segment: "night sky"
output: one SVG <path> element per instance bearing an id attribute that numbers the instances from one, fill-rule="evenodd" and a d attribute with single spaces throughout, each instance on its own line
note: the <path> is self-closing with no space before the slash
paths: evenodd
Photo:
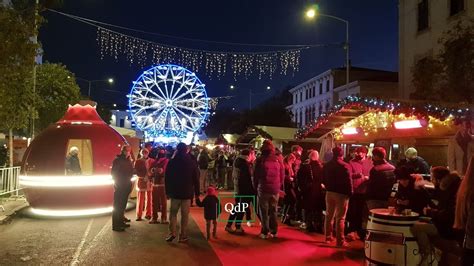
<path id="1" fill-rule="evenodd" d="M 159 33 L 183 37 L 229 42 L 279 44 L 322 44 L 343 42 L 345 38 L 345 24 L 333 19 L 321 17 L 314 21 L 309 21 L 304 18 L 304 9 L 312 2 L 303 0 L 216 0 L 197 1 L 185 0 L 177 1 L 137 0 L 133 1 L 87 0 L 78 1 L 66 0 L 59 11 L 109 23 Z M 112 76 L 116 82 L 111 86 L 106 83 L 94 83 L 91 96 L 100 103 L 125 105 L 132 81 L 136 79 L 144 69 L 136 65 L 131 65 L 124 59 L 117 62 L 107 57 L 101 60 L 97 43 L 95 28 L 60 15 L 46 11 L 41 14 L 48 20 L 41 29 L 39 37 L 44 49 L 44 61 L 61 62 L 79 77 L 91 80 L 105 79 Z M 354 66 L 398 71 L 398 12 L 397 1 L 363 0 L 358 1 L 340 0 L 318 1 L 321 13 L 342 17 L 350 22 L 351 61 Z M 238 110 L 248 107 L 249 89 L 256 93 L 264 93 L 253 97 L 254 104 L 259 102 L 287 86 L 300 83 L 330 68 L 343 66 L 345 58 L 344 49 L 337 47 L 325 48 L 313 48 L 302 52 L 300 70 L 294 75 L 275 75 L 272 80 L 265 78 L 259 81 L 257 77 L 246 79 L 242 78 L 235 81 L 231 74 L 221 79 L 210 79 L 202 72 L 196 73 L 206 85 L 210 97 L 236 95 L 233 99 L 222 102 L 222 106 L 234 107 Z M 139 35 L 149 40 L 191 48 L 201 48 L 204 44 L 146 35 Z M 221 45 L 203 46 L 212 50 L 232 50 L 250 51 L 246 48 L 230 47 Z M 83 94 L 87 94 L 87 83 L 78 81 Z M 266 86 L 272 87 L 271 93 L 265 93 Z M 230 84 L 236 87 L 232 92 L 229 88 Z"/>

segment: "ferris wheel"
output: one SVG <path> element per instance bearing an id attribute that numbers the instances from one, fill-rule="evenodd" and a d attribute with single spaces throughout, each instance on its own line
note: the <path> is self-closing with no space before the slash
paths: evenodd
<path id="1" fill-rule="evenodd" d="M 133 82 L 133 86 L 129 95 L 129 105 L 131 116 L 137 128 L 145 132 L 150 137 L 173 137 L 184 138 L 189 132 L 193 133 L 202 127 L 208 116 L 209 100 L 206 93 L 205 86 L 194 73 L 185 68 L 175 65 L 167 64 L 153 67 L 143 72 L 137 80 Z"/>

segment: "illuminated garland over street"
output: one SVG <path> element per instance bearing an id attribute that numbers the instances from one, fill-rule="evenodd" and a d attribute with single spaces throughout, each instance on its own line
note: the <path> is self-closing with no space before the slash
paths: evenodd
<path id="1" fill-rule="evenodd" d="M 206 74 L 210 77 L 222 78 L 230 70 L 235 80 L 239 75 L 247 78 L 255 74 L 260 79 L 265 76 L 271 79 L 277 72 L 285 76 L 289 71 L 293 74 L 298 71 L 300 62 L 300 51 L 310 47 L 304 47 L 268 52 L 257 53 L 235 52 L 211 51 L 192 49 L 161 44 L 127 35 L 97 26 L 97 39 L 102 60 L 105 56 L 110 56 L 117 60 L 123 56 L 131 64 L 136 63 L 141 66 L 145 65 L 151 60 L 153 64 L 165 64 L 170 63 L 182 65 L 198 73 L 204 67 Z"/>
<path id="2" fill-rule="evenodd" d="M 328 111 L 322 114 L 316 119 L 298 130 L 295 136 L 296 139 L 302 139 L 306 138 L 313 132 L 328 121 L 331 116 L 336 115 L 347 109 L 356 108 L 367 111 L 374 110 L 380 112 L 387 112 L 388 116 L 380 123 L 386 123 L 385 127 L 395 120 L 394 116 L 398 116 L 408 118 L 424 119 L 433 123 L 442 123 L 446 121 L 454 121 L 454 123 L 458 123 L 469 118 L 470 112 L 469 108 L 458 109 L 442 107 L 429 104 L 413 104 L 402 102 L 386 101 L 379 99 L 369 98 L 365 98 L 349 96 L 340 102 Z M 376 114 L 370 115 L 363 115 L 346 124 L 356 126 L 365 127 L 367 132 L 376 130 L 376 126 L 374 121 Z"/>

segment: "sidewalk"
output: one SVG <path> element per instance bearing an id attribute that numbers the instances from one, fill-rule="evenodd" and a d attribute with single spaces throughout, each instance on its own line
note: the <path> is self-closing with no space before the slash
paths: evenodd
<path id="1" fill-rule="evenodd" d="M 21 197 L 10 197 L 8 198 L 0 198 L 0 225 L 6 223 L 11 220 L 12 217 L 20 210 L 28 206 L 28 204 L 25 198 Z"/>

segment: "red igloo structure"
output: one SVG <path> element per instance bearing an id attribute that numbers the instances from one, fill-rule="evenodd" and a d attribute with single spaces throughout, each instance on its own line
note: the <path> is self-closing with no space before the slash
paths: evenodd
<path id="1" fill-rule="evenodd" d="M 69 107 L 63 118 L 51 125 L 35 138 L 30 145 L 24 155 L 22 165 L 22 174 L 20 178 L 20 184 L 23 188 L 27 199 L 34 213 L 49 216 L 67 216 L 90 215 L 111 212 L 113 201 L 113 180 L 111 176 L 111 168 L 112 162 L 126 141 L 120 134 L 109 126 L 99 117 L 94 104 L 90 102 L 81 103 Z M 71 150 L 75 150 L 77 154 L 75 166 L 79 162 L 79 168 L 72 171 L 65 169 L 70 166 L 68 157 Z"/>

